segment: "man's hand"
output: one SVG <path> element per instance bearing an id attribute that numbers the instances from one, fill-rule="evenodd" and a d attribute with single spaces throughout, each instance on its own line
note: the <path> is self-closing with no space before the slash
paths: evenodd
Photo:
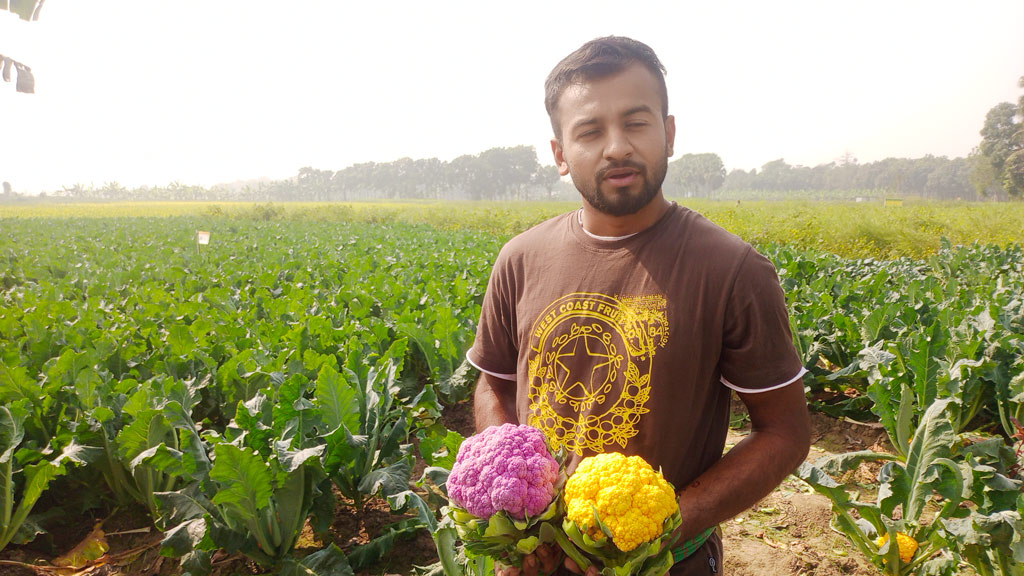
<path id="1" fill-rule="evenodd" d="M 555 544 L 541 544 L 533 554 L 528 555 L 523 559 L 522 567 L 502 566 L 496 562 L 496 576 L 545 576 L 552 573 L 557 569 L 563 555 L 560 549 Z"/>
<path id="2" fill-rule="evenodd" d="M 567 570 L 575 574 L 584 574 L 584 571 L 579 567 L 575 561 L 568 557 L 566 557 L 564 564 Z M 585 571 L 585 576 L 599 576 L 599 568 L 593 564 Z"/>

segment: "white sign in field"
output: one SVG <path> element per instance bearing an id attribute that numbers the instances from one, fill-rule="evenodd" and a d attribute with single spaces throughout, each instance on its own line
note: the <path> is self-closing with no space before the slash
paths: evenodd
<path id="1" fill-rule="evenodd" d="M 205 245 L 209 244 L 210 240 L 210 232 L 206 231 L 197 231 L 197 243 L 200 245 Z"/>

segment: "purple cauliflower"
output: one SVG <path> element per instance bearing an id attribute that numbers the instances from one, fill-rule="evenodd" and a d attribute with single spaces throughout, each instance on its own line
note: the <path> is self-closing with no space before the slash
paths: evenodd
<path id="1" fill-rule="evenodd" d="M 555 497 L 560 466 L 547 448 L 544 435 L 539 429 L 525 425 L 504 424 L 491 427 L 465 440 L 462 444 L 447 482 L 448 495 L 451 501 L 473 515 L 482 518 L 489 518 L 502 509 L 515 519 L 535 516 L 545 510 Z"/>

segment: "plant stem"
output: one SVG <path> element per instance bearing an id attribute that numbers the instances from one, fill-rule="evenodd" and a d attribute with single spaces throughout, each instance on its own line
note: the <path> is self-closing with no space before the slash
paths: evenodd
<path id="1" fill-rule="evenodd" d="M 13 510 L 14 489 L 13 484 L 13 463 L 14 457 L 12 453 L 10 460 L 4 465 L 3 476 L 0 480 L 2 482 L 3 496 L 3 520 L 0 524 L 0 529 L 6 531 L 9 527 Z"/>

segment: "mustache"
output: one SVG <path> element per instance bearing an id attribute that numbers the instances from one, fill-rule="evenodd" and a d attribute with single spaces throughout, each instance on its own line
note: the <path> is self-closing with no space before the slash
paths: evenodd
<path id="1" fill-rule="evenodd" d="M 644 164 L 630 160 L 624 160 L 622 161 L 614 162 L 600 169 L 596 174 L 596 179 L 600 181 L 604 180 L 609 172 L 615 170 L 623 169 L 623 168 L 635 170 L 642 175 L 646 175 L 646 167 Z"/>

